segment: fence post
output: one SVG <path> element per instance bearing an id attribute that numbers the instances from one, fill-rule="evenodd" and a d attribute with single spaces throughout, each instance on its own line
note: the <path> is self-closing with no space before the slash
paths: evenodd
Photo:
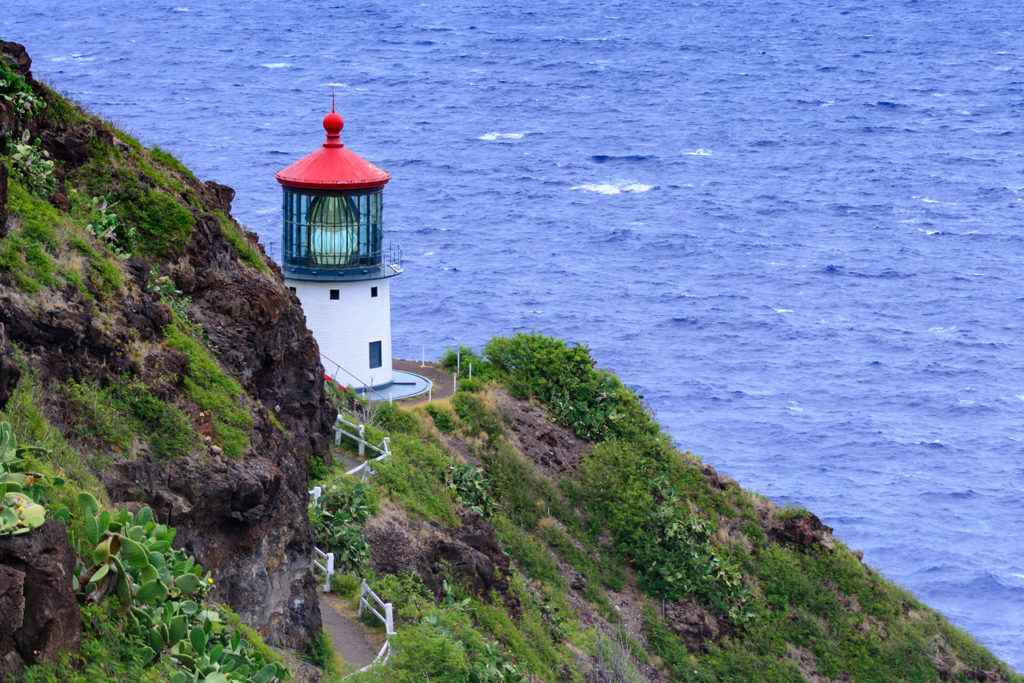
<path id="1" fill-rule="evenodd" d="M 361 582 L 360 591 L 360 597 L 358 611 L 357 615 L 361 617 L 364 613 L 365 595 L 366 591 L 368 587 L 364 578 Z"/>
<path id="2" fill-rule="evenodd" d="M 456 374 L 453 374 L 453 393 L 457 392 L 458 373 L 454 373 Z"/>
<path id="3" fill-rule="evenodd" d="M 334 553 L 327 553 L 326 564 L 326 579 L 323 588 L 324 593 L 330 592 L 331 577 L 334 575 Z"/>
<path id="4" fill-rule="evenodd" d="M 461 372 L 461 351 L 457 351 L 457 370 L 456 372 L 457 374 Z"/>
<path id="5" fill-rule="evenodd" d="M 390 448 L 390 437 L 384 437 L 382 442 L 383 450 L 386 455 L 391 455 Z"/>
<path id="6" fill-rule="evenodd" d="M 393 626 L 393 604 L 389 602 L 384 605 L 385 609 L 386 623 L 385 623 L 387 635 L 394 635 L 395 633 Z"/>
<path id="7" fill-rule="evenodd" d="M 468 374 L 469 378 L 472 378 L 472 364 L 470 361 L 469 365 Z"/>
<path id="8" fill-rule="evenodd" d="M 430 387 L 428 387 L 428 403 L 431 402 L 432 402 L 432 386 Z"/>
<path id="9" fill-rule="evenodd" d="M 313 503 L 316 504 L 322 492 L 321 486 L 316 486 L 308 492 L 313 498 Z"/>
<path id="10" fill-rule="evenodd" d="M 358 453 L 360 457 L 365 456 L 365 441 L 364 443 L 365 425 L 363 424 L 359 424 L 358 429 L 359 438 L 360 440 L 358 444 Z"/>
<path id="11" fill-rule="evenodd" d="M 421 368 L 425 368 L 425 345 L 421 345 Z"/>

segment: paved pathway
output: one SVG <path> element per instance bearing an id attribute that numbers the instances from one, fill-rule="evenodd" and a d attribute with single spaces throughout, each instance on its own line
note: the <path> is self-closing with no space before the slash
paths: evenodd
<path id="1" fill-rule="evenodd" d="M 340 598 L 334 595 L 320 593 L 320 605 L 323 627 L 331 636 L 335 652 L 344 659 L 347 671 L 354 671 L 370 663 L 375 657 L 383 641 L 375 645 L 368 637 L 364 627 L 353 618 L 348 616 Z"/>
<path id="2" fill-rule="evenodd" d="M 427 362 L 422 367 L 420 361 L 400 359 L 393 359 L 392 363 L 394 369 L 413 373 L 430 379 L 433 383 L 432 396 L 434 400 L 441 399 L 451 396 L 453 392 L 453 374 L 443 369 L 436 362 Z M 429 395 L 425 393 L 402 401 L 402 405 L 414 405 L 426 402 Z"/>

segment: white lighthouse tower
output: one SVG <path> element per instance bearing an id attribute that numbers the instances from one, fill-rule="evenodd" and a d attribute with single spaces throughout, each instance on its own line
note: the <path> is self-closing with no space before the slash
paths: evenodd
<path id="1" fill-rule="evenodd" d="M 402 272 L 401 250 L 395 246 L 384 250 L 381 224 L 383 188 L 391 176 L 346 148 L 339 138 L 344 121 L 333 109 L 322 121 L 328 137 L 320 148 L 274 175 L 283 189 L 283 241 L 282 268 L 286 284 L 298 297 L 306 314 L 307 325 L 318 342 L 325 371 L 339 384 L 374 392 L 390 387 L 393 381 L 391 338 L 390 278 Z"/>

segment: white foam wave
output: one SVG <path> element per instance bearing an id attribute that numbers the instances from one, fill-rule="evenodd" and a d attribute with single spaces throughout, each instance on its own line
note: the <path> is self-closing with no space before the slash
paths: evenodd
<path id="1" fill-rule="evenodd" d="M 636 183 L 627 184 L 623 183 L 618 184 L 585 184 L 574 186 L 570 189 L 575 190 L 579 190 L 608 195 L 616 195 L 624 192 L 635 193 L 642 193 L 651 190 L 655 186 Z"/>
<path id="2" fill-rule="evenodd" d="M 795 309 L 788 309 L 774 308 L 773 306 L 773 310 L 777 313 L 793 313 Z"/>
<path id="3" fill-rule="evenodd" d="M 278 62 L 280 63 L 267 63 L 261 64 L 262 67 L 267 68 L 283 68 L 291 66 L 289 63 Z"/>
<path id="4" fill-rule="evenodd" d="M 190 12 L 191 10 L 190 8 L 186 7 L 176 7 L 172 10 L 175 12 Z"/>
<path id="5" fill-rule="evenodd" d="M 323 84 L 324 86 L 335 87 L 349 87 L 348 84 L 336 82 L 328 82 Z"/>
<path id="6" fill-rule="evenodd" d="M 803 412 L 803 408 L 799 406 L 798 402 L 792 401 L 787 409 L 793 412 Z"/>
<path id="7" fill-rule="evenodd" d="M 1024 401 L 1024 394 L 1017 394 L 1019 395 L 1014 396 L 1022 401 Z"/>
<path id="8" fill-rule="evenodd" d="M 941 203 L 941 200 L 937 200 L 924 197 L 920 200 L 924 203 Z"/>
<path id="9" fill-rule="evenodd" d="M 431 256 L 435 254 L 436 253 L 432 250 L 424 253 L 423 256 Z"/>
<path id="10" fill-rule="evenodd" d="M 481 140 L 490 141 L 501 139 L 521 139 L 524 135 L 524 133 L 518 132 L 511 133 L 489 132 L 477 138 Z"/>
<path id="11" fill-rule="evenodd" d="M 697 149 L 691 152 L 686 152 L 685 155 L 696 156 L 712 156 L 712 151 L 702 148 Z"/>

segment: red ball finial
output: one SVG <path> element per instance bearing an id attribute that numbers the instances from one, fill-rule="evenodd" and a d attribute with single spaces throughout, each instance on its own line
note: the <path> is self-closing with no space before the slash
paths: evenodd
<path id="1" fill-rule="evenodd" d="M 323 126 L 330 137 L 331 136 L 336 136 L 340 134 L 344 124 L 343 118 L 338 114 L 333 111 L 326 115 L 323 120 Z"/>

